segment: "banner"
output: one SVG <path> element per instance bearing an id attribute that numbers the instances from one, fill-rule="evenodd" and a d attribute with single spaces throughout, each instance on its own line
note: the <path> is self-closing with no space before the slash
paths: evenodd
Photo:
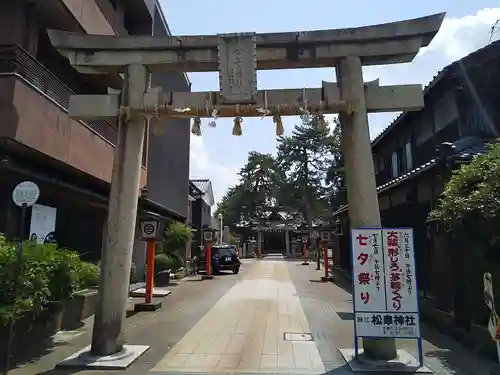
<path id="1" fill-rule="evenodd" d="M 30 240 L 36 240 L 38 244 L 49 243 L 55 242 L 55 230 L 57 209 L 55 207 L 51 207 L 38 204 L 34 204 L 32 207 L 31 221 L 30 226 Z"/>
<path id="2" fill-rule="evenodd" d="M 353 263 L 353 298 L 355 314 L 356 337 L 384 337 L 407 338 L 420 338 L 419 316 L 414 255 L 413 230 L 404 228 L 382 229 L 352 229 L 351 236 Z"/>

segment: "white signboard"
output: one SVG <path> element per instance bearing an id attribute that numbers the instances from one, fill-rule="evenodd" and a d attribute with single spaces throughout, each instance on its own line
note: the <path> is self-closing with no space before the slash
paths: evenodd
<path id="1" fill-rule="evenodd" d="M 409 229 L 353 229 L 351 235 L 353 262 L 353 269 L 356 336 L 361 337 L 381 337 L 420 338 L 418 304 L 416 282 L 413 237 L 413 231 Z"/>
<path id="2" fill-rule="evenodd" d="M 140 223 L 141 234 L 141 238 L 144 240 L 149 240 L 156 239 L 158 236 L 159 228 L 159 224 L 160 224 L 158 220 L 141 220 Z"/>
<path id="3" fill-rule="evenodd" d="M 30 240 L 36 240 L 38 244 L 49 243 L 54 242 L 54 234 L 56 223 L 57 208 L 51 207 L 38 204 L 34 204 L 32 208 L 31 220 L 30 225 Z"/>
<path id="4" fill-rule="evenodd" d="M 358 312 L 356 315 L 356 330 L 358 336 L 369 337 L 381 337 L 404 338 L 415 338 L 420 337 L 419 322 L 419 317 L 418 313 L 401 313 L 384 312 L 378 313 L 374 312 L 370 313 L 364 312 Z"/>
<path id="5" fill-rule="evenodd" d="M 416 286 L 413 234 L 412 229 L 383 229 L 382 232 L 386 281 L 386 290 L 387 311 L 402 312 L 418 312 L 418 300 Z"/>
<path id="6" fill-rule="evenodd" d="M 14 189 L 12 195 L 13 202 L 20 207 L 24 205 L 28 206 L 32 206 L 38 199 L 40 195 L 40 191 L 38 186 L 33 182 L 29 181 L 25 181 L 18 184 Z"/>
<path id="7" fill-rule="evenodd" d="M 383 262 L 382 243 L 381 231 L 376 229 L 359 229 L 352 231 L 353 276 L 354 280 L 354 300 L 356 311 L 386 311 L 385 290 L 384 286 L 385 282 L 383 274 L 384 270 Z"/>

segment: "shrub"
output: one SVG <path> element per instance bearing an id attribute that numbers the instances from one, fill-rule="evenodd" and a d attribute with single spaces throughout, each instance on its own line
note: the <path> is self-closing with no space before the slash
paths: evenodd
<path id="1" fill-rule="evenodd" d="M 50 302 L 63 302 L 73 297 L 74 293 L 85 287 L 95 284 L 99 277 L 99 267 L 81 260 L 79 254 L 68 249 L 58 248 L 56 244 L 38 244 L 32 240 L 23 242 L 22 272 L 17 282 L 16 280 L 19 264 L 17 258 L 17 243 L 6 241 L 4 237 L 0 235 L 0 324 L 4 323 L 12 311 L 12 305 L 16 300 L 16 315 L 21 315 L 27 312 L 37 313 L 46 309 Z"/>
<path id="2" fill-rule="evenodd" d="M 79 278 L 80 286 L 84 288 L 88 287 L 97 286 L 100 280 L 100 270 L 99 266 L 89 262 L 82 262 L 78 274 Z"/>
<path id="3" fill-rule="evenodd" d="M 500 223 L 500 144 L 490 145 L 487 153 L 474 158 L 471 163 L 463 165 L 453 172 L 451 179 L 447 183 L 436 208 L 430 213 L 429 217 L 440 221 L 450 229 L 463 236 L 465 231 L 476 243 L 480 242 L 486 247 L 494 246 L 498 247 L 500 243 L 500 236 L 498 230 Z"/>
<path id="4" fill-rule="evenodd" d="M 1 318 L 5 318 L 9 316 L 12 310 L 11 306 L 17 299 L 17 311 L 19 315 L 29 311 L 37 312 L 42 310 L 47 306 L 50 301 L 49 275 L 46 269 L 46 265 L 41 256 L 37 252 L 33 251 L 33 244 L 25 243 L 23 251 L 22 274 L 19 281 L 16 283 L 17 268 L 19 264 L 17 261 L 17 249 L 16 244 L 7 242 L 2 236 L 0 251 L 0 306 L 2 307 Z"/>
<path id="5" fill-rule="evenodd" d="M 191 238 L 192 234 L 190 228 L 180 222 L 172 222 L 166 231 L 166 238 L 165 245 L 168 250 L 173 251 L 184 249 Z"/>
<path id="6" fill-rule="evenodd" d="M 172 270 L 175 271 L 179 270 L 183 265 L 184 263 L 183 258 L 178 254 L 174 252 L 166 254 L 172 259 L 172 266 L 173 264 Z"/>
<path id="7" fill-rule="evenodd" d="M 173 272 L 177 271 L 182 265 L 182 259 L 178 255 L 171 253 L 167 254 L 159 254 L 155 256 L 155 274 L 166 270 L 170 270 Z"/>

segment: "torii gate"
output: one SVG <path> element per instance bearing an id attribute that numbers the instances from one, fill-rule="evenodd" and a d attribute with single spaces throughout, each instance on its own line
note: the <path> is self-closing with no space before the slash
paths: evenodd
<path id="1" fill-rule="evenodd" d="M 123 331 L 136 218 L 141 160 L 146 119 L 152 118 L 187 117 L 195 119 L 193 133 L 199 133 L 200 117 L 235 117 L 234 135 L 241 135 L 241 117 L 246 116 L 273 116 L 278 134 L 282 133 L 281 116 L 288 115 L 317 116 L 321 118 L 324 114 L 339 113 L 342 126 L 342 142 L 350 219 L 353 227 L 381 227 L 367 115 L 371 112 L 418 110 L 424 106 L 421 85 L 378 86 L 378 82 L 367 84 L 363 83 L 362 66 L 411 62 L 421 47 L 428 45 L 439 29 L 445 13 L 410 20 L 365 27 L 331 30 L 261 34 L 243 33 L 206 36 L 174 36 L 170 37 L 82 35 L 58 31 L 49 31 L 50 39 L 55 48 L 68 57 L 72 65 L 81 72 L 91 74 L 110 73 L 124 73 L 124 86 L 121 94 L 71 96 L 68 116 L 75 119 L 119 119 L 119 135 L 115 153 L 108 217 L 108 227 L 103 254 L 100 290 L 100 303 L 96 313 L 93 333 L 92 353 L 103 356 L 119 352 L 123 346 Z M 257 90 L 257 70 L 303 68 L 336 67 L 337 83 L 323 82 L 320 88 L 270 90 Z M 168 70 L 187 72 L 220 71 L 220 92 L 161 92 L 161 88 L 149 88 L 149 72 Z M 370 358 L 388 360 L 398 356 L 393 338 L 364 341 L 364 352 Z"/>

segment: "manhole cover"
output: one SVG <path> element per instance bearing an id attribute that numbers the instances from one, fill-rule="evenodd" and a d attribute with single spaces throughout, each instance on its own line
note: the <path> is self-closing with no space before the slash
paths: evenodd
<path id="1" fill-rule="evenodd" d="M 312 334 L 308 333 L 284 333 L 284 340 L 287 341 L 313 341 L 313 339 Z"/>
<path id="2" fill-rule="evenodd" d="M 341 320 L 354 320 L 354 314 L 351 312 L 336 312 L 338 316 L 339 316 Z"/>

